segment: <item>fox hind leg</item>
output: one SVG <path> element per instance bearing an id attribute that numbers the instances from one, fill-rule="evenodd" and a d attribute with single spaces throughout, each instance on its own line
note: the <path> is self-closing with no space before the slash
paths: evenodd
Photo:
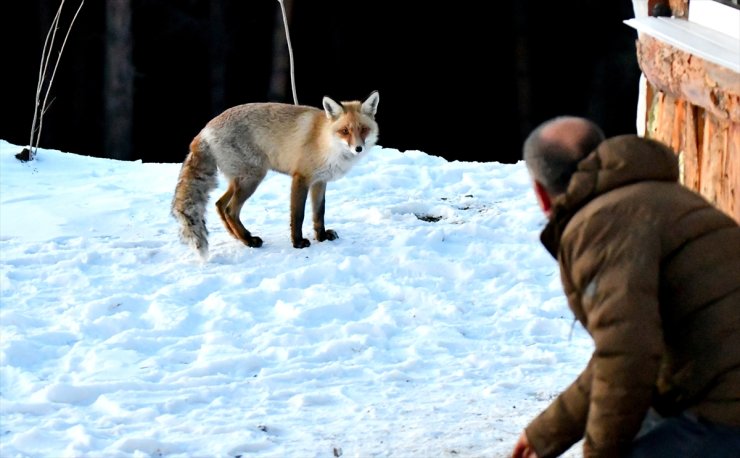
<path id="1" fill-rule="evenodd" d="M 239 238 L 238 234 L 232 226 L 231 227 L 230 221 L 227 217 L 226 212 L 226 207 L 232 198 L 234 194 L 234 186 L 233 182 L 230 182 L 227 191 L 217 200 L 216 204 L 217 211 L 224 225 L 230 234 L 234 237 L 238 239 Z"/>
<path id="2" fill-rule="evenodd" d="M 242 208 L 247 199 L 252 195 L 266 174 L 265 171 L 253 176 L 235 178 L 230 181 L 226 192 L 216 203 L 217 211 L 229 233 L 237 239 L 241 241 L 248 246 L 253 247 L 258 247 L 262 246 L 263 242 L 261 238 L 253 235 L 244 227 L 239 217 Z"/>

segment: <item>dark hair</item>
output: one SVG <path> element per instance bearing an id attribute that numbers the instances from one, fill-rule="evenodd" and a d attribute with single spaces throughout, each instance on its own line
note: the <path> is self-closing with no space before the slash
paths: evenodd
<path id="1" fill-rule="evenodd" d="M 523 147 L 523 157 L 531 175 L 536 181 L 540 182 L 548 193 L 553 196 L 564 193 L 567 189 L 570 179 L 577 169 L 578 163 L 595 149 L 604 139 L 603 131 L 594 123 L 586 119 L 564 116 L 555 118 L 545 122 L 532 131 L 525 141 Z M 555 135 L 543 135 L 543 131 L 556 125 L 568 123 L 574 127 L 566 131 L 562 130 Z"/>

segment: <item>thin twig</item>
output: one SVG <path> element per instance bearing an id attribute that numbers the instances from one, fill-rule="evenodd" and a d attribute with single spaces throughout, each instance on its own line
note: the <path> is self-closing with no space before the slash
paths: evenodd
<path id="1" fill-rule="evenodd" d="M 29 160 L 32 160 L 35 155 L 35 151 L 33 147 L 34 143 L 34 137 L 37 130 L 36 126 L 39 114 L 40 100 L 41 93 L 46 76 L 50 54 L 50 50 L 52 49 L 58 27 L 58 24 L 64 4 L 64 0 L 62 0 L 45 39 L 44 45 L 42 51 L 35 97 L 34 114 L 29 142 Z"/>
<path id="2" fill-rule="evenodd" d="M 299 105 L 298 101 L 295 82 L 293 53 L 286 13 L 283 0 L 277 0 L 280 4 L 281 9 L 283 18 L 284 26 L 286 37 L 289 53 L 292 91 L 294 103 L 295 105 Z"/>
<path id="3" fill-rule="evenodd" d="M 52 98 L 51 100 L 45 108 L 41 113 L 41 116 L 45 115 L 46 112 L 50 109 L 52 105 L 55 100 L 55 98 Z"/>
<path id="4" fill-rule="evenodd" d="M 39 129 L 37 135 L 36 142 L 34 150 L 38 147 L 43 123 L 43 114 L 46 110 L 46 106 L 52 84 L 61 58 L 62 53 L 65 47 L 73 25 L 77 18 L 81 9 L 84 4 L 84 0 L 81 0 L 80 4 L 71 21 L 60 48 L 56 62 L 50 78 L 41 108 L 42 115 L 39 120 Z"/>
<path id="5" fill-rule="evenodd" d="M 41 54 L 41 65 L 39 69 L 39 81 L 36 87 L 36 103 L 33 114 L 33 123 L 31 126 L 31 142 L 29 146 L 29 160 L 33 160 L 39 145 L 41 138 L 41 133 L 44 123 L 44 115 L 49 108 L 47 104 L 51 90 L 51 86 L 57 73 L 64 48 L 67 44 L 67 40 L 82 7 L 85 3 L 85 0 L 81 0 L 76 12 L 72 19 L 59 49 L 59 53 L 47 85 L 44 100 L 39 107 L 41 94 L 49 65 L 49 59 L 51 59 L 51 53 L 54 48 L 54 44 L 65 0 L 61 0 L 57 13 L 47 35 L 44 44 L 44 48 Z M 49 42 L 49 34 L 51 34 L 51 42 Z M 38 129 L 35 127 L 38 119 Z M 36 134 L 36 141 L 32 138 Z"/>

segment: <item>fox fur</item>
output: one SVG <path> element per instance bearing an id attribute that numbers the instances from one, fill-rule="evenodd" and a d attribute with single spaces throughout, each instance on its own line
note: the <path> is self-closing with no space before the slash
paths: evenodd
<path id="1" fill-rule="evenodd" d="M 232 236 L 251 247 L 260 247 L 264 241 L 245 228 L 240 219 L 240 212 L 245 202 L 254 192 L 270 169 L 292 177 L 290 197 L 290 228 L 292 245 L 296 248 L 310 247 L 310 242 L 303 237 L 302 230 L 306 200 L 310 192 L 312 202 L 314 235 L 317 241 L 333 240 L 338 237 L 335 231 L 325 228 L 324 221 L 326 184 L 343 176 L 377 142 L 379 131 L 375 117 L 380 95 L 376 90 L 363 101 L 336 102 L 327 96 L 322 99 L 323 110 L 308 106 L 273 103 L 252 103 L 232 107 L 210 121 L 191 142 L 189 152 L 181 168 L 171 207 L 172 213 L 179 223 L 181 240 L 198 252 L 204 260 L 208 255 L 208 233 L 205 220 L 205 212 L 210 193 L 217 185 L 217 173 L 219 169 L 228 181 L 228 190 L 216 201 L 216 209 L 225 227 Z"/>

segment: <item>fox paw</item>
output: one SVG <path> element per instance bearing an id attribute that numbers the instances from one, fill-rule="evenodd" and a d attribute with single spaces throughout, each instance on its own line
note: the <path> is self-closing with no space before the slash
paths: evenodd
<path id="1" fill-rule="evenodd" d="M 293 243 L 294 248 L 302 249 L 310 246 L 310 241 L 304 238 L 298 240 L 294 240 Z"/>
<path id="2" fill-rule="evenodd" d="M 326 240 L 332 241 L 337 239 L 338 235 L 334 230 L 328 229 L 329 230 L 321 231 L 316 231 L 316 239 L 320 242 L 322 242 Z"/>
<path id="3" fill-rule="evenodd" d="M 256 248 L 260 248 L 263 244 L 263 240 L 259 237 L 255 236 L 251 236 L 247 238 L 246 243 L 249 247 Z"/>

